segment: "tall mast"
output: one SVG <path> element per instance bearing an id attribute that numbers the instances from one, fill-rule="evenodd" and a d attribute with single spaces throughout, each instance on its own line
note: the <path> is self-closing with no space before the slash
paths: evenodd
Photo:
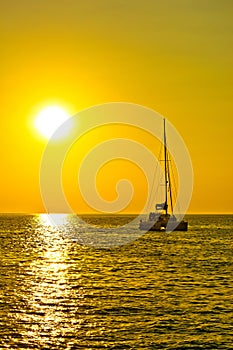
<path id="1" fill-rule="evenodd" d="M 164 162 L 165 166 L 164 164 L 165 180 L 165 207 L 164 207 L 167 215 L 168 204 L 167 206 L 167 188 L 168 184 L 167 171 L 167 152 L 166 135 L 166 122 L 164 117 Z"/>

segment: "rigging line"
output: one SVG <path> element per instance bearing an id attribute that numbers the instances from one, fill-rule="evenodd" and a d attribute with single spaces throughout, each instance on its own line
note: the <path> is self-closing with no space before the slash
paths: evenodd
<path id="1" fill-rule="evenodd" d="M 179 203 L 177 200 L 178 189 L 176 188 L 178 187 L 176 182 L 176 178 L 175 176 L 173 167 L 171 165 L 172 175 L 172 179 L 174 186 L 173 185 L 175 194 L 175 199 L 178 210 L 178 212 L 180 212 L 180 208 Z"/>
<path id="2" fill-rule="evenodd" d="M 157 161 L 156 167 L 154 171 L 153 179 L 152 183 L 152 187 L 149 195 L 149 198 L 146 210 L 147 210 L 147 213 L 151 208 L 153 200 L 152 196 L 154 195 L 155 182 L 156 176 L 158 165 L 159 164 Z M 162 145 L 160 146 L 159 159 L 160 159 L 162 151 Z M 156 195 L 157 191 L 157 189 L 155 193 Z"/>
<path id="3" fill-rule="evenodd" d="M 166 215 L 167 213 L 167 185 L 168 181 L 167 174 L 168 176 L 167 171 L 167 152 L 166 135 L 166 119 L 164 118 L 164 148 L 164 169 L 165 175 L 164 173 L 165 177 L 165 205 Z"/>
<path id="4" fill-rule="evenodd" d="M 171 168 L 169 164 L 170 163 L 169 154 L 167 157 L 168 161 L 167 162 L 168 178 L 168 182 L 169 188 L 168 186 L 170 193 L 169 192 L 170 198 L 171 212 L 173 215 L 173 205 L 172 192 L 171 179 L 170 172 L 170 168 Z"/>

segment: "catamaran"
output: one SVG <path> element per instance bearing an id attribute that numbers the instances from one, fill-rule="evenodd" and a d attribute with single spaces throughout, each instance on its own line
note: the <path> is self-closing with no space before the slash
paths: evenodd
<path id="1" fill-rule="evenodd" d="M 188 227 L 188 222 L 183 220 L 179 221 L 173 213 L 173 203 L 171 183 L 170 168 L 169 164 L 168 155 L 166 135 L 166 121 L 164 117 L 164 172 L 165 194 L 165 200 L 163 203 L 159 203 L 155 205 L 156 212 L 150 212 L 148 219 L 144 220 L 140 220 L 139 228 L 140 230 L 153 231 L 171 230 L 172 231 L 187 231 Z M 171 211 L 170 215 L 168 211 L 169 207 Z"/>

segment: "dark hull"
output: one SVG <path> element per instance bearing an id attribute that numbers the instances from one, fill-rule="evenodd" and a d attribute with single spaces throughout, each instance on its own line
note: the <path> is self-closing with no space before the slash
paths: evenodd
<path id="1" fill-rule="evenodd" d="M 155 222 L 155 223 L 152 221 L 147 220 L 149 221 L 141 221 L 139 227 L 140 230 L 151 231 L 162 231 L 166 230 L 171 231 L 187 231 L 188 229 L 188 222 L 186 221 L 182 221 L 176 224 L 177 223 L 172 223 L 171 225 L 167 225 L 168 223 L 169 222 L 159 221 Z"/>

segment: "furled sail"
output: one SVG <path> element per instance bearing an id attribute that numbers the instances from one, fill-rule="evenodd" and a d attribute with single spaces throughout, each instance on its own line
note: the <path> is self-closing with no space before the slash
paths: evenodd
<path id="1" fill-rule="evenodd" d="M 167 205 L 165 202 L 163 203 L 156 204 L 156 210 L 166 210 L 167 206 Z"/>

